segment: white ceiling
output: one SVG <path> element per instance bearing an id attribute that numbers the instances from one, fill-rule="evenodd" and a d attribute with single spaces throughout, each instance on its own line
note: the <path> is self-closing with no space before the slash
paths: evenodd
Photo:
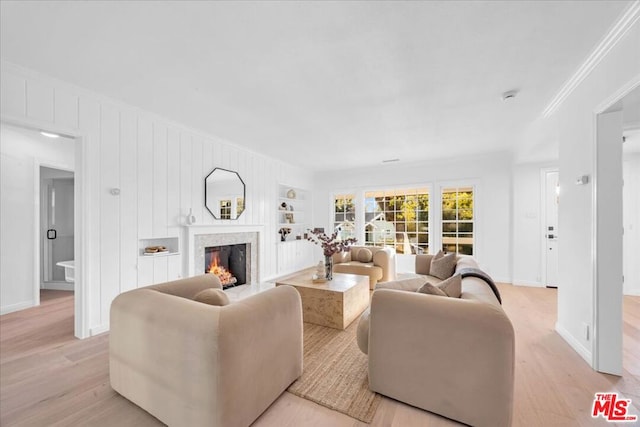
<path id="1" fill-rule="evenodd" d="M 403 162 L 436 159 L 486 152 L 521 149 L 518 144 L 565 81 L 572 75 L 630 2 L 626 1 L 566 1 L 292 2 L 171 2 L 167 1 L 75 2 L 16 2 L 1 1 L 1 58 L 107 95 L 248 148 L 308 168 L 319 170 L 375 165 L 386 159 L 398 158 Z M 556 143 L 540 131 L 539 150 L 526 147 L 543 159 L 558 155 Z M 517 88 L 520 95 L 510 102 L 501 102 L 500 93 Z"/>

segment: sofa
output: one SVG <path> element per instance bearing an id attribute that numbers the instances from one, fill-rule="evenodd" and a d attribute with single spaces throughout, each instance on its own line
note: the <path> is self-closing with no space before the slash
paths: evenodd
<path id="1" fill-rule="evenodd" d="M 109 349 L 110 381 L 113 389 L 170 426 L 249 426 L 294 381 L 303 373 L 303 339 L 301 299 L 297 291 L 290 286 L 281 286 L 223 306 L 210 305 L 193 300 L 202 290 L 222 287 L 216 275 L 206 274 L 195 277 L 129 291 L 117 296 L 111 306 Z"/>
<path id="2" fill-rule="evenodd" d="M 368 353 L 369 386 L 371 390 L 428 411 L 477 427 L 499 427 L 512 425 L 515 352 L 514 330 L 495 293 L 485 281 L 476 277 L 462 277 L 462 295 L 458 298 L 429 295 L 415 291 L 426 282 L 439 283 L 443 280 L 428 274 L 432 255 L 416 255 L 416 274 L 396 281 L 378 284 L 373 294 L 370 309 L 364 312 L 358 324 L 358 344 L 363 352 Z M 455 267 L 456 273 L 465 268 L 477 268 L 476 262 L 471 257 L 459 257 Z"/>
<path id="3" fill-rule="evenodd" d="M 373 290 L 378 282 L 387 282 L 396 278 L 396 265 L 395 250 L 391 248 L 386 248 L 370 246 L 351 246 L 349 251 L 340 252 L 333 255 L 333 272 L 363 275 L 368 276 L 370 289 Z"/>

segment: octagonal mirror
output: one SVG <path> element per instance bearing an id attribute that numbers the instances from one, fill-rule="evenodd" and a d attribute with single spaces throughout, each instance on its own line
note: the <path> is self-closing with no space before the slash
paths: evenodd
<path id="1" fill-rule="evenodd" d="M 226 220 L 234 220 L 239 218 L 245 208 L 245 184 L 237 172 L 228 170 L 221 168 L 215 168 L 205 179 L 205 206 L 215 219 Z"/>

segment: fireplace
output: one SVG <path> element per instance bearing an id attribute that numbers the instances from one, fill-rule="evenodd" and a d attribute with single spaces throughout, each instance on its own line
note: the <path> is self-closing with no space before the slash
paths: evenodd
<path id="1" fill-rule="evenodd" d="M 218 265 L 230 270 L 236 279 L 236 287 L 242 280 L 246 284 L 258 283 L 260 279 L 259 272 L 259 251 L 261 244 L 259 236 L 264 231 L 262 226 L 249 225 L 241 226 L 237 225 L 229 226 L 192 225 L 187 227 L 187 241 L 186 245 L 187 255 L 187 272 L 190 277 L 205 273 L 211 263 L 212 252 L 220 252 L 218 248 L 228 246 L 244 246 L 244 269 L 238 269 L 233 263 L 225 264 L 225 260 L 219 260 Z M 243 273 L 245 277 L 237 277 Z"/>
<path id="2" fill-rule="evenodd" d="M 250 251 L 249 244 L 231 244 L 233 245 L 212 246 L 204 248 L 204 272 L 217 275 L 219 278 L 224 288 L 241 285 L 247 283 L 247 271 L 251 268 L 248 262 L 247 253 Z"/>

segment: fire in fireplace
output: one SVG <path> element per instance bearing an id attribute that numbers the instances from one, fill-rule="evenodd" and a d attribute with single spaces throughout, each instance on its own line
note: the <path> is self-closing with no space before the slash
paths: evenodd
<path id="1" fill-rule="evenodd" d="M 247 244 L 237 244 L 233 245 L 228 245 L 205 248 L 205 262 L 204 269 L 205 273 L 214 274 L 218 276 L 224 288 L 245 284 L 247 275 Z"/>

